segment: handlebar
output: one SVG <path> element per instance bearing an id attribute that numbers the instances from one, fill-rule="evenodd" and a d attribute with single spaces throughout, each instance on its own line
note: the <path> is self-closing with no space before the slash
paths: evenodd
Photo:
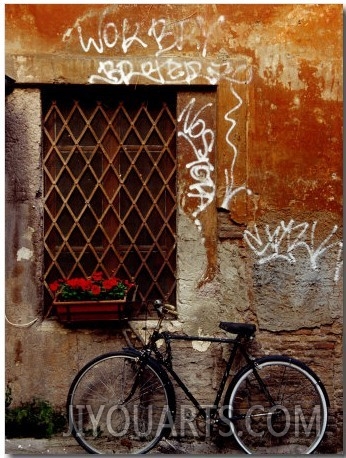
<path id="1" fill-rule="evenodd" d="M 156 299 L 153 304 L 155 309 L 160 317 L 162 317 L 166 315 L 166 314 L 170 314 L 174 316 L 178 316 L 178 313 L 176 312 L 176 308 L 172 305 L 164 303 L 163 302 L 161 299 Z"/>

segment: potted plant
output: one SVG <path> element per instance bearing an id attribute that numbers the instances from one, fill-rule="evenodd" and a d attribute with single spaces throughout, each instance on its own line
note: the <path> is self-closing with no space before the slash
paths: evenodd
<path id="1" fill-rule="evenodd" d="M 55 297 L 53 303 L 55 310 L 60 321 L 65 322 L 117 320 L 128 319 L 130 311 L 130 302 L 134 300 L 137 288 L 135 284 L 126 280 L 122 280 L 116 277 L 104 278 L 103 272 L 97 272 L 88 278 L 84 278 L 78 277 L 64 280 L 60 279 L 55 281 L 49 285 L 50 290 L 54 293 Z"/>

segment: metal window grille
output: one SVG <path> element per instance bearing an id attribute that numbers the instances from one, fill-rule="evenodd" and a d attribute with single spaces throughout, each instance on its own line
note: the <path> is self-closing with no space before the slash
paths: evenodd
<path id="1" fill-rule="evenodd" d="M 175 119 L 176 95 L 171 91 L 155 88 L 109 89 L 93 88 L 75 88 L 61 91 L 45 91 L 43 100 L 44 131 L 43 135 L 45 204 L 44 215 L 45 241 L 44 261 L 45 269 L 45 293 L 50 294 L 46 285 L 58 278 L 70 278 L 74 276 L 89 276 L 96 271 L 102 271 L 106 274 L 134 279 L 139 286 L 139 294 L 142 301 L 162 296 L 174 303 L 176 299 L 176 123 Z"/>

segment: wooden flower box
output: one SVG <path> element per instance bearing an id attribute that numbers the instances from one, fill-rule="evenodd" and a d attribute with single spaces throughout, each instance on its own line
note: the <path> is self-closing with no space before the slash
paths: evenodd
<path id="1" fill-rule="evenodd" d="M 91 301 L 76 301 L 66 302 L 54 301 L 53 303 L 58 319 L 63 323 L 87 322 L 104 321 L 120 321 L 129 319 L 131 312 L 131 302 L 127 302 L 125 298 L 121 300 Z"/>
<path id="2" fill-rule="evenodd" d="M 133 284 L 127 292 L 126 296 L 122 299 L 113 300 L 91 301 L 86 300 L 74 301 L 63 301 L 59 300 L 59 293 L 55 298 L 52 304 L 58 318 L 63 323 L 93 322 L 108 321 L 122 321 L 127 320 L 132 316 L 137 313 L 142 304 L 135 301 L 138 287 L 136 284 Z"/>

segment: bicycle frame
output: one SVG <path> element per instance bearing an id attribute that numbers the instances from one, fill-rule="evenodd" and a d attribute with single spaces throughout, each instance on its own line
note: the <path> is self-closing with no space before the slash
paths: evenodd
<path id="1" fill-rule="evenodd" d="M 143 351 L 149 356 L 154 353 L 157 361 L 166 369 L 199 412 L 205 420 L 210 420 L 217 412 L 224 389 L 237 353 L 240 351 L 246 362 L 250 365 L 253 361 L 252 358 L 245 350 L 239 335 L 235 338 L 228 338 L 191 336 L 172 334 L 166 331 L 162 332 L 155 330 L 152 335 L 148 343 Z M 170 344 L 172 340 L 183 341 L 198 341 L 214 343 L 226 343 L 232 345 L 232 349 L 223 374 L 213 405 L 213 409 L 211 417 L 208 413 L 207 409 L 203 408 L 197 399 L 190 391 L 186 385 L 173 368 L 172 363 L 172 352 Z M 165 341 L 167 356 L 163 358 L 163 354 L 157 349 L 156 342 L 162 339 Z"/>
<path id="2" fill-rule="evenodd" d="M 130 445 L 134 453 L 145 453 L 174 431 L 174 423 L 178 417 L 181 422 L 176 432 L 184 438 L 184 422 L 196 422 L 191 427 L 193 434 L 197 433 L 196 426 L 206 439 L 218 431 L 221 437 L 234 436 L 241 448 L 247 453 L 260 453 L 264 451 L 279 453 L 310 453 L 318 447 L 326 430 L 329 404 L 327 393 L 321 381 L 311 369 L 300 361 L 286 355 L 252 356 L 247 344 L 255 337 L 256 325 L 247 323 L 220 322 L 220 328 L 230 334 L 222 337 L 206 337 L 177 334 L 161 330 L 161 325 L 166 313 L 177 315 L 174 307 L 157 300 L 154 305 L 158 312 L 159 319 L 154 329 L 146 325 L 140 329 L 150 332 L 144 336 L 129 324 L 132 334 L 132 342 L 123 329 L 124 338 L 129 346 L 122 351 L 116 351 L 100 355 L 89 362 L 77 373 L 69 389 L 67 407 L 74 437 L 90 453 L 126 452 Z M 173 368 L 173 358 L 176 352 L 172 343 L 176 341 L 190 341 L 230 345 L 230 350 L 219 378 L 215 400 L 201 404 Z M 174 385 L 180 388 L 194 409 L 185 415 L 185 407 L 177 399 Z M 238 370 L 238 352 L 245 365 Z M 86 434 L 90 429 L 98 433 L 92 435 Z M 86 409 L 86 414 L 82 416 L 81 408 Z M 99 429 L 106 434 L 98 434 Z M 124 429 L 124 414 L 126 420 Z"/>

